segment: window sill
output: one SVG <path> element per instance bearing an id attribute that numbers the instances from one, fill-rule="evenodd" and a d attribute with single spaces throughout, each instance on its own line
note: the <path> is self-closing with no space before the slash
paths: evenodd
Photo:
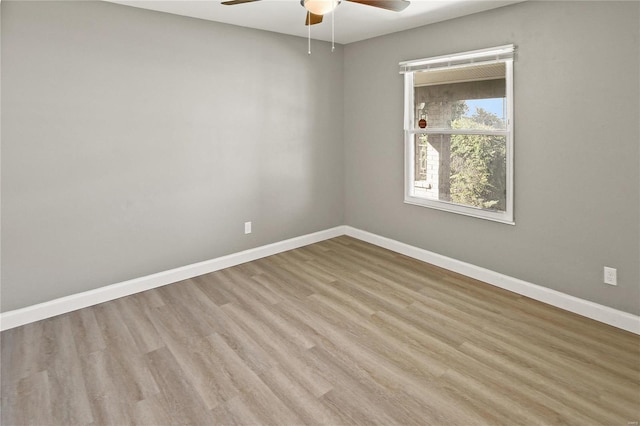
<path id="1" fill-rule="evenodd" d="M 446 202 L 405 195 L 404 203 L 408 204 L 450 212 L 476 218 L 488 220 L 510 225 L 516 225 L 512 215 L 507 212 L 498 212 Z"/>

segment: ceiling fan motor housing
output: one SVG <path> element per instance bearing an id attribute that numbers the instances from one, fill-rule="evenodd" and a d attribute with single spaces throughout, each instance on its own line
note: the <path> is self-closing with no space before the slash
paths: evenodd
<path id="1" fill-rule="evenodd" d="M 318 15 L 324 15 L 331 12 L 337 7 L 341 0 L 301 0 L 301 5 L 308 11 L 313 14 Z"/>

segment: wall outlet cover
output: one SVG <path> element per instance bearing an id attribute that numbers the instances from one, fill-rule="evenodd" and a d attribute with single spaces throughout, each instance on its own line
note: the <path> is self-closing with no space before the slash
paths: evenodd
<path id="1" fill-rule="evenodd" d="M 614 268 L 608 267 L 604 267 L 604 283 L 606 284 L 613 285 L 617 285 L 617 270 Z"/>

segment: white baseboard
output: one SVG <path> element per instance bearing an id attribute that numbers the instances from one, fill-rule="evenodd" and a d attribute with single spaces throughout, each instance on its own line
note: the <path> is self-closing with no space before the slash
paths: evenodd
<path id="1" fill-rule="evenodd" d="M 0 314 L 0 330 L 5 330 L 94 305 L 194 277 L 304 246 L 345 234 L 343 225 L 333 228 L 232 254 L 150 275 L 102 287 L 92 290 L 56 299 L 27 307 L 6 312 Z"/>
<path id="2" fill-rule="evenodd" d="M 636 334 L 640 334 L 640 317 L 632 314 L 569 295 L 477 266 L 384 237 L 345 225 L 345 234 L 358 239 L 390 250 L 496 286 L 530 298 Z"/>
<path id="3" fill-rule="evenodd" d="M 635 315 L 582 299 L 448 257 L 397 241 L 348 226 L 340 226 L 333 228 L 213 259 L 134 279 L 19 309 L 0 314 L 0 330 L 5 330 L 126 296 L 244 263 L 339 236 L 346 235 L 490 284 L 610 325 L 640 335 L 640 317 Z"/>

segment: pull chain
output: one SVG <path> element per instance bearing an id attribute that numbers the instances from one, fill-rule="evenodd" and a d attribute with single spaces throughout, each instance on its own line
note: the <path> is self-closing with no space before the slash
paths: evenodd
<path id="1" fill-rule="evenodd" d="M 311 55 L 311 27 L 310 16 L 310 12 L 307 12 L 307 18 L 308 36 L 308 54 Z"/>
<path id="2" fill-rule="evenodd" d="M 335 24 L 334 19 L 335 13 L 335 9 L 331 12 L 332 20 L 332 46 L 331 50 L 332 52 L 335 51 Z"/>

